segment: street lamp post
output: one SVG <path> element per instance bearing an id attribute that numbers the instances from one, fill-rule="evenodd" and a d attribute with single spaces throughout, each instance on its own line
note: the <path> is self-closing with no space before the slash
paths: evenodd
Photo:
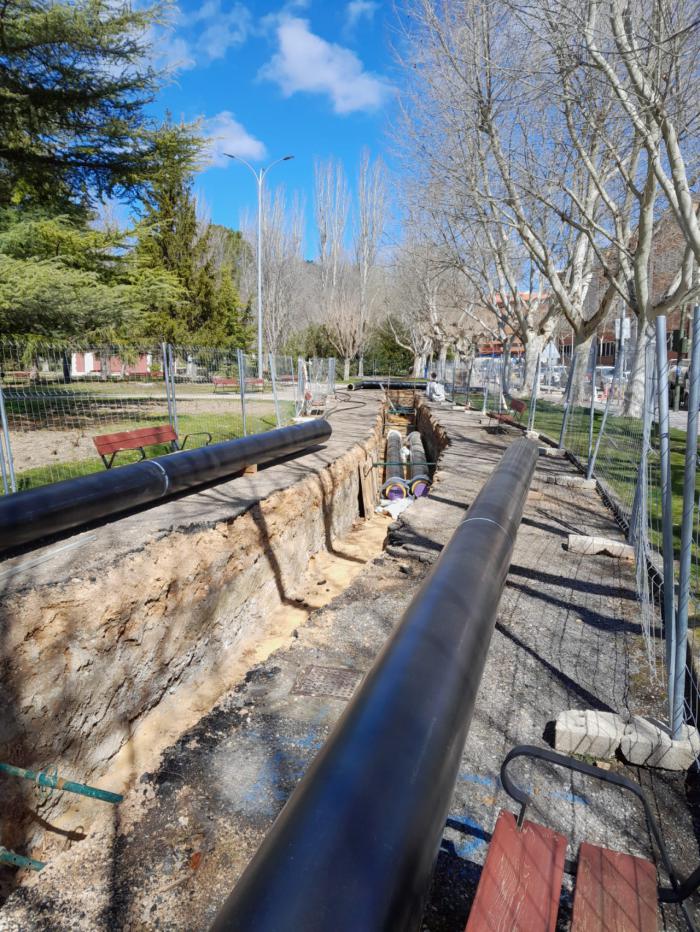
<path id="1" fill-rule="evenodd" d="M 263 319 L 262 286 L 262 198 L 264 180 L 270 169 L 281 162 L 293 159 L 294 155 L 287 155 L 274 161 L 267 166 L 256 171 L 251 164 L 240 156 L 224 153 L 229 158 L 243 163 L 251 172 L 256 179 L 258 195 L 257 226 L 257 343 L 258 369 L 258 379 L 263 379 Z"/>

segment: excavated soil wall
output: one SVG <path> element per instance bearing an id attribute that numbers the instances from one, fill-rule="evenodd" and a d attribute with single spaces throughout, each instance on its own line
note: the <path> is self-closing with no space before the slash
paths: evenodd
<path id="1" fill-rule="evenodd" d="M 347 533 L 358 516 L 372 513 L 377 493 L 373 463 L 382 445 L 382 419 L 380 415 L 370 436 L 322 470 L 263 500 L 242 515 L 206 526 L 169 533 L 122 557 L 100 574 L 5 594 L 2 629 L 3 685 L 6 711 L 0 723 L 0 760 L 38 770 L 55 766 L 61 774 L 118 791 L 126 790 L 129 781 L 113 773 L 112 763 L 144 718 L 165 700 L 176 709 L 178 695 L 185 700 L 201 677 L 220 681 L 222 694 L 228 686 L 226 670 L 257 635 L 270 612 L 286 603 L 293 604 L 297 585 L 313 554 L 333 547 L 333 541 Z M 60 819 L 75 798 L 62 793 L 43 799 L 31 783 L 3 778 L 0 790 L 4 801 L 1 845 L 46 859 L 54 849 L 76 840 L 87 826 Z"/>

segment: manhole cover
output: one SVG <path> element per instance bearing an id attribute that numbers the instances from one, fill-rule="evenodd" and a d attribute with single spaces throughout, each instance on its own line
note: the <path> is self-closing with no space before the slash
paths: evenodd
<path id="1" fill-rule="evenodd" d="M 310 666 L 303 670 L 298 676 L 292 689 L 292 693 L 300 695 L 315 696 L 327 696 L 345 699 L 349 699 L 361 677 L 357 671 L 345 668 L 338 668 L 319 666 Z"/>

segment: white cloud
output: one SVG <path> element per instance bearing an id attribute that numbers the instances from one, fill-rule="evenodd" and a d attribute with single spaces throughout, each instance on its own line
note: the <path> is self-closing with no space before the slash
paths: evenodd
<path id="1" fill-rule="evenodd" d="M 203 130 L 205 135 L 209 140 L 208 150 L 210 166 L 222 167 L 228 164 L 230 160 L 223 153 L 241 156 L 246 159 L 259 160 L 265 157 L 266 149 L 263 143 L 251 135 L 234 117 L 230 111 L 222 111 L 214 116 L 203 121 Z"/>
<path id="2" fill-rule="evenodd" d="M 371 21 L 380 4 L 374 0 L 352 0 L 347 4 L 346 11 L 346 28 L 352 30 L 359 22 L 363 17 Z"/>
<path id="3" fill-rule="evenodd" d="M 392 92 L 391 86 L 384 78 L 366 71 L 361 61 L 351 50 L 327 41 L 311 32 L 308 21 L 297 17 L 283 16 L 278 21 L 276 28 L 278 50 L 259 73 L 259 77 L 276 82 L 286 98 L 299 91 L 326 94 L 330 97 L 336 114 L 346 114 L 357 111 L 370 111 L 378 109 Z"/>
<path id="4" fill-rule="evenodd" d="M 201 24 L 202 28 L 196 40 L 196 50 L 209 60 L 224 58 L 229 48 L 240 46 L 245 42 L 251 30 L 252 18 L 250 11 L 240 3 L 234 3 L 229 10 L 222 8 L 221 0 L 207 0 L 200 8 L 187 18 L 193 24 Z"/>

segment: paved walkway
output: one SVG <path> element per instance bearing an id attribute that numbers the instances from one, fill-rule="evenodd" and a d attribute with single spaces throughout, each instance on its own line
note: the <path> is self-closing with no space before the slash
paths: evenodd
<path id="1" fill-rule="evenodd" d="M 123 806 L 83 841 L 19 889 L 0 914 L 0 931 L 206 929 L 290 793 L 344 708 L 348 690 L 366 672 L 433 562 L 514 434 L 490 433 L 473 414 L 442 409 L 436 413 L 451 437 L 431 497 L 414 504 L 392 528 L 385 554 L 371 563 L 343 595 L 311 618 L 294 639 L 249 673 L 245 681 L 164 754 L 159 770 L 143 776 Z M 526 507 L 447 824 L 423 928 L 427 932 L 462 932 L 499 807 L 510 804 L 497 783 L 500 763 L 508 749 L 516 743 L 545 744 L 543 736 L 559 710 L 575 707 L 650 712 L 632 568 L 608 558 L 569 554 L 563 546 L 569 531 L 617 536 L 614 522 L 597 495 L 545 484 L 547 474 L 574 470 L 563 461 L 541 458 L 533 486 L 544 494 Z M 518 776 L 533 792 L 532 816 L 570 836 L 569 858 L 580 840 L 586 839 L 648 857 L 652 855 L 640 808 L 621 794 L 550 768 L 522 765 Z M 684 775 L 650 774 L 615 763 L 611 766 L 643 781 L 662 819 L 673 858 L 687 870 L 695 866 L 699 848 L 687 799 L 693 788 Z M 311 666 L 343 670 L 344 679 L 319 689 L 305 675 Z M 666 909 L 661 928 L 685 928 L 677 909 Z M 567 928 L 570 901 L 564 896 L 560 927 Z"/>

